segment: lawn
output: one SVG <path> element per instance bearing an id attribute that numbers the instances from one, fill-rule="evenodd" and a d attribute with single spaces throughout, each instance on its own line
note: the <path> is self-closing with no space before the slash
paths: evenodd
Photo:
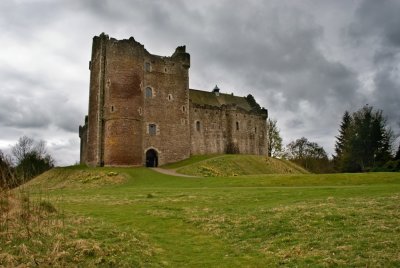
<path id="1" fill-rule="evenodd" d="M 331 266 L 372 267 L 400 267 L 400 173 L 343 174 L 323 175 L 303 174 L 281 175 L 259 175 L 227 177 L 190 178 L 167 176 L 145 168 L 95 168 L 74 167 L 56 169 L 36 179 L 18 191 L 35 200 L 44 199 L 57 207 L 63 223 L 55 229 L 59 238 L 55 240 L 51 234 L 39 247 L 30 239 L 23 241 L 25 247 L 21 249 L 12 239 L 1 247 L 9 256 L 0 255 L 0 263 L 28 263 L 48 263 L 52 264 L 94 266 L 197 267 L 322 267 Z M 46 259 L 51 254 L 59 256 Z M 20 254 L 25 250 L 25 257 Z"/>

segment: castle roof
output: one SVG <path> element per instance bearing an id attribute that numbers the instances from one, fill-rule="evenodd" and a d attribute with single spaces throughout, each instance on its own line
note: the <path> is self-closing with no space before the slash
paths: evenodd
<path id="1" fill-rule="evenodd" d="M 200 105 L 207 105 L 219 107 L 223 105 L 235 105 L 239 108 L 241 108 L 247 111 L 251 111 L 252 108 L 248 101 L 245 97 L 234 96 L 233 94 L 218 93 L 198 90 L 194 89 L 190 89 L 189 97 L 192 103 Z"/>

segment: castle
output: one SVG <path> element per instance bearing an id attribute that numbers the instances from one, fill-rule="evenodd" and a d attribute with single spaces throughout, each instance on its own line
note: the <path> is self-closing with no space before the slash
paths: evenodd
<path id="1" fill-rule="evenodd" d="M 84 125 L 79 127 L 79 135 L 81 139 L 80 162 L 93 166 L 156 166 L 185 159 L 192 155 L 233 153 L 267 155 L 267 129 L 266 120 L 268 116 L 267 110 L 259 106 L 251 95 L 244 97 L 221 93 L 217 86 L 211 91 L 202 91 L 189 88 L 190 55 L 186 51 L 185 45 L 177 48 L 170 58 L 150 54 L 145 48 L 132 37 L 126 40 L 117 40 L 104 34 L 93 38 L 91 62 L 89 62 L 90 76 L 89 109 Z"/>

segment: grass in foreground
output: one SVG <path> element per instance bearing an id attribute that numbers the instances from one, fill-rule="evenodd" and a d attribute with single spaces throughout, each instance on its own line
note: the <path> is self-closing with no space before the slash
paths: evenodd
<path id="1" fill-rule="evenodd" d="M 49 201 L 65 214 L 64 240 L 60 239 L 59 248 L 68 253 L 59 261 L 74 261 L 73 256 L 78 255 L 75 261 L 87 265 L 193 267 L 272 267 L 341 266 L 400 267 L 400 173 L 344 174 L 316 175 L 307 174 L 285 175 L 262 175 L 210 178 L 181 178 L 164 175 L 145 168 L 129 169 L 117 169 L 63 168 L 53 170 L 31 182 L 26 187 L 32 198 L 39 197 L 44 188 L 51 186 L 46 194 Z M 50 255 L 57 240 L 49 239 L 50 243 L 37 253 L 36 247 L 28 242 L 24 243 L 30 254 L 45 258 Z M 2 251 L 16 258 L 21 252 L 12 248 L 13 240 L 9 246 L 3 247 Z M 86 253 L 79 255 L 80 249 L 75 245 L 79 240 L 88 241 Z M 111 177 L 122 178 L 116 183 L 109 181 L 111 171 Z M 29 262 L 29 257 L 19 260 Z M 7 265 L 0 257 L 0 264 Z M 98 176 L 98 179 L 85 179 Z M 63 232 L 55 230 L 55 234 Z M 74 182 L 69 184 L 65 180 Z"/>

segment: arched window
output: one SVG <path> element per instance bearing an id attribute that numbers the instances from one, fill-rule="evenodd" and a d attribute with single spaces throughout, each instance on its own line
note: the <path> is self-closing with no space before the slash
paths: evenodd
<path id="1" fill-rule="evenodd" d="M 196 130 L 199 131 L 200 131 L 201 127 L 200 121 L 196 121 Z"/>
<path id="2" fill-rule="evenodd" d="M 152 88 L 148 87 L 145 89 L 145 97 L 148 98 L 152 98 L 153 96 L 153 92 Z"/>

